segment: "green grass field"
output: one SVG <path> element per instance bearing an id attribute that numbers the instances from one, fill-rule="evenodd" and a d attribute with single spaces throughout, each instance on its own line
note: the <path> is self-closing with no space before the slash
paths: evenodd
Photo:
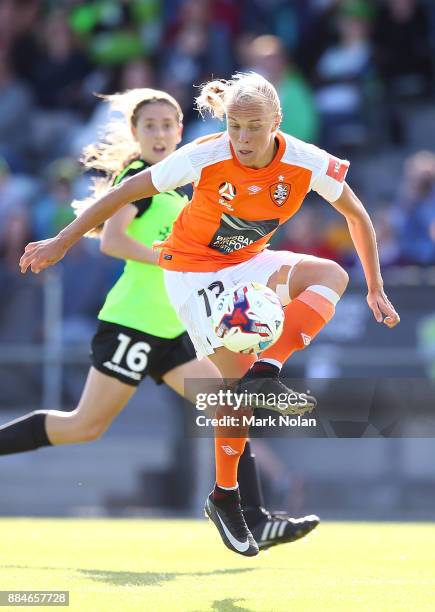
<path id="1" fill-rule="evenodd" d="M 230 552 L 222 545 L 214 528 L 205 521 L 0 519 L 1 560 L 0 564 L 1 590 L 70 590 L 70 609 L 83 612 L 94 611 L 177 611 L 287 611 L 322 612 L 326 610 L 355 611 L 435 610 L 435 527 L 429 524 L 325 523 L 304 540 L 274 548 L 253 559 L 246 559 Z"/>

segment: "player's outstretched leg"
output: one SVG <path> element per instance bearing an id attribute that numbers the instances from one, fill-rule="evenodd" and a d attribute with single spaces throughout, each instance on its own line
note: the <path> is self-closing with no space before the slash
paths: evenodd
<path id="1" fill-rule="evenodd" d="M 99 438 L 109 426 L 112 421 L 124 407 L 135 391 L 135 387 L 123 383 L 98 371 L 91 367 L 84 389 L 77 408 L 70 412 L 52 410 L 32 412 L 0 427 L 0 455 L 19 453 L 36 449 L 41 447 L 67 444 L 88 442 Z"/>

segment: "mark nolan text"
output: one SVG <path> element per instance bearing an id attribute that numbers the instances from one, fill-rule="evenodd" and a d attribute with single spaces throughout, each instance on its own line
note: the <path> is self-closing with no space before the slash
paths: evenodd
<path id="1" fill-rule="evenodd" d="M 196 424 L 200 427 L 245 427 L 249 426 L 266 427 L 284 426 L 289 427 L 317 427 L 317 422 L 315 418 L 307 418 L 300 415 L 277 415 L 260 418 L 253 415 L 251 416 L 241 415 L 233 416 L 227 415 L 217 418 L 206 417 L 204 414 L 196 416 Z"/>

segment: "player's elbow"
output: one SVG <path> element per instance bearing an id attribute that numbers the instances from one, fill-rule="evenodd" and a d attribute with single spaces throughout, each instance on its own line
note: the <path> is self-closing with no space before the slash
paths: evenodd
<path id="1" fill-rule="evenodd" d="M 356 206 L 346 213 L 345 217 L 347 222 L 349 226 L 355 228 L 362 225 L 364 226 L 371 225 L 370 217 L 368 213 L 362 204 L 360 206 Z"/>
<path id="2" fill-rule="evenodd" d="M 345 207 L 345 213 L 344 213 L 348 223 L 357 224 L 369 220 L 369 216 L 363 204 L 353 191 L 349 187 L 347 194 L 348 201 Z"/>

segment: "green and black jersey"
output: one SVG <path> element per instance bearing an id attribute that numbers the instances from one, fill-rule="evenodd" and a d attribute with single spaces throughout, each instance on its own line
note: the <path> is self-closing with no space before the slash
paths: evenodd
<path id="1" fill-rule="evenodd" d="M 127 260 L 122 275 L 108 294 L 105 302 L 98 316 L 100 320 L 115 323 L 167 339 L 175 338 L 185 331 L 169 301 L 165 288 L 162 269 L 156 265 Z M 171 231 L 173 223 L 181 210 L 187 202 L 187 196 L 178 190 L 163 193 L 131 203 L 137 207 L 136 217 L 132 220 L 127 229 L 127 235 L 151 248 L 154 241 L 165 239 Z M 114 184 L 118 184 L 123 180 L 145 169 L 149 164 L 139 158 L 129 164 L 115 179 Z"/>

